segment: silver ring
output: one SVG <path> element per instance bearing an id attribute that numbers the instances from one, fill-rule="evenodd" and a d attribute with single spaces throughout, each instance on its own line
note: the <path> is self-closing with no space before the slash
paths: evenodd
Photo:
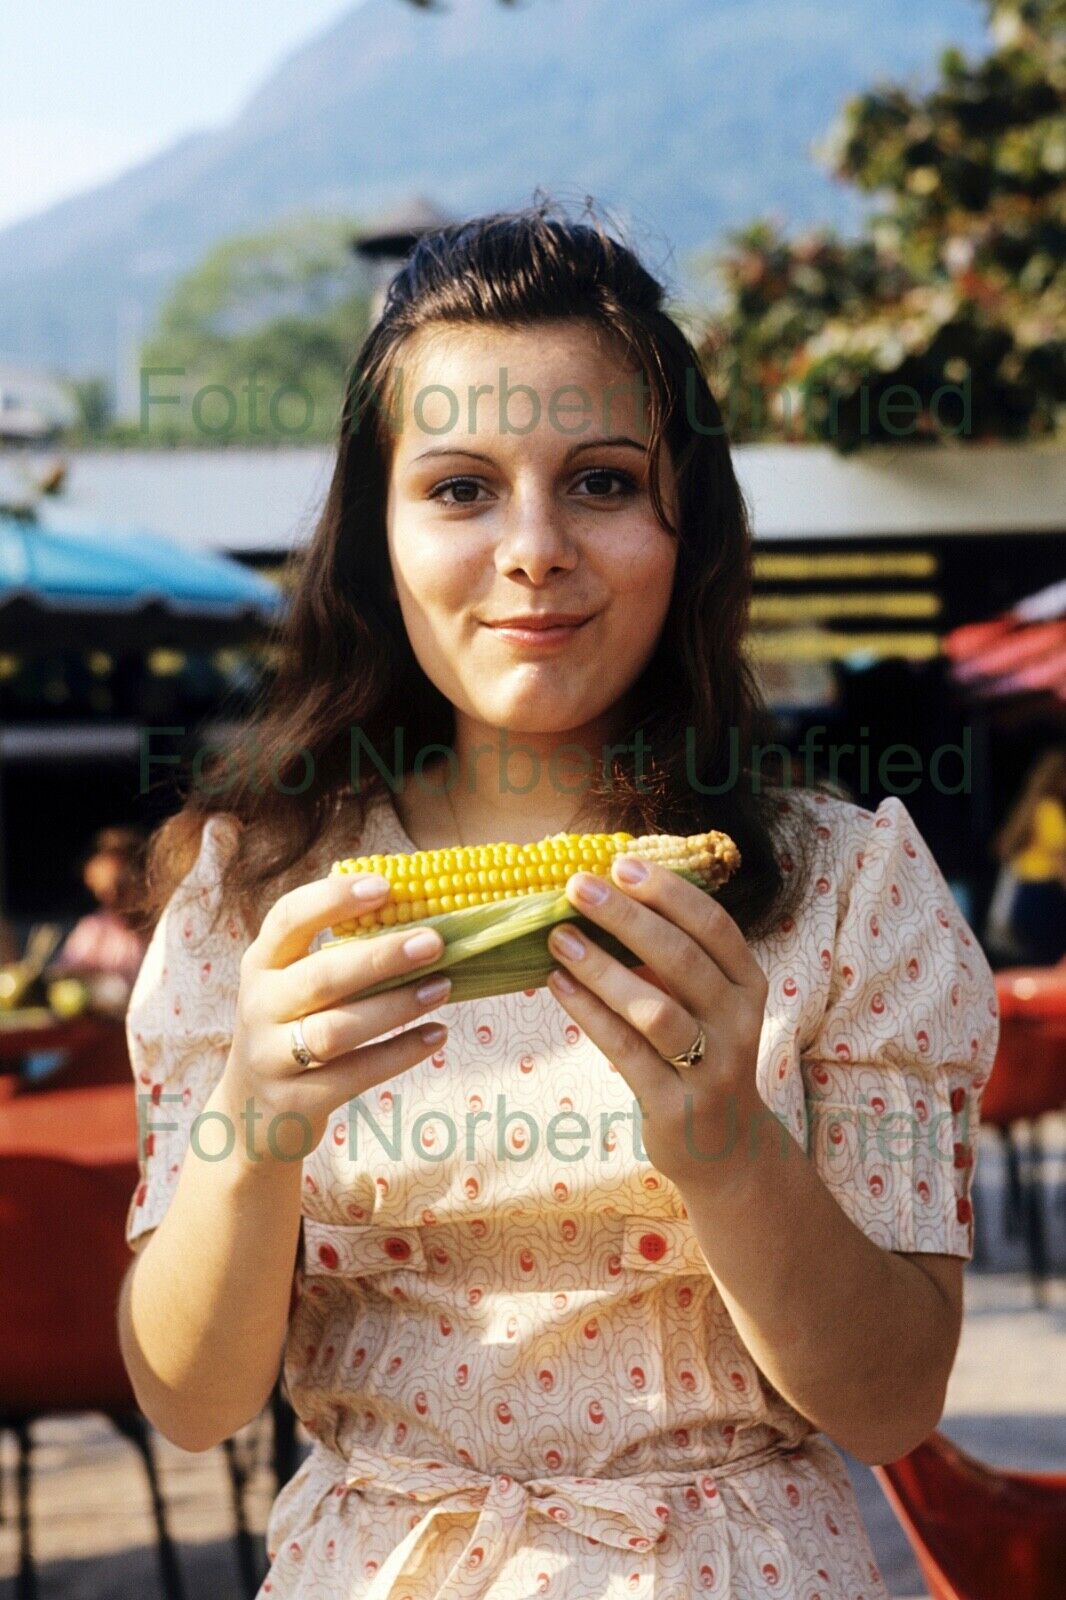
<path id="1" fill-rule="evenodd" d="M 290 1026 L 291 1051 L 294 1059 L 303 1068 L 314 1065 L 319 1066 L 325 1064 L 312 1054 L 306 1044 L 303 1034 L 302 1023 L 303 1019 L 296 1019 Z"/>
<path id="2" fill-rule="evenodd" d="M 688 1069 L 698 1064 L 704 1055 L 706 1044 L 706 1038 L 704 1029 L 701 1023 L 698 1027 L 697 1036 L 692 1045 L 685 1051 L 673 1056 L 663 1055 L 663 1059 L 678 1069 Z"/>

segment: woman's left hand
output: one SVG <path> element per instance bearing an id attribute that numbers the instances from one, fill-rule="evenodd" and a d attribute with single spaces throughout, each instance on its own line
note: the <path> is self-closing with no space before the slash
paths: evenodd
<path id="1" fill-rule="evenodd" d="M 714 897 L 666 867 L 619 855 L 613 859 L 610 879 L 582 872 L 569 877 L 565 891 L 573 906 L 642 958 L 643 968 L 628 968 L 565 922 L 551 932 L 547 948 L 574 983 L 573 992 L 565 992 L 557 972 L 548 979 L 552 993 L 628 1082 L 642 1107 L 642 1137 L 649 1159 L 664 1176 L 677 1184 L 729 1182 L 736 1164 L 723 1156 L 744 1151 L 751 1118 L 767 1112 L 756 1086 L 756 1063 L 768 988 L 767 980 L 735 921 Z M 683 1053 L 695 1043 L 701 1026 L 707 1041 L 701 1061 L 690 1067 L 676 1067 L 664 1058 Z M 622 862 L 647 869 L 639 882 L 625 882 Z M 602 894 L 598 903 L 584 899 L 579 891 L 586 885 Z M 581 956 L 566 947 L 567 938 L 581 941 Z"/>

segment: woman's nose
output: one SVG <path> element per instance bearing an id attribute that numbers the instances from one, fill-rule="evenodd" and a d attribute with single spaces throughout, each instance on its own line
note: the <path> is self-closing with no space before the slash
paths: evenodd
<path id="1" fill-rule="evenodd" d="M 508 502 L 496 548 L 496 565 L 502 573 L 522 569 L 532 581 L 539 581 L 554 569 L 570 570 L 577 562 L 577 547 L 568 530 L 566 513 L 556 502 L 549 491 L 528 490 L 515 492 Z"/>

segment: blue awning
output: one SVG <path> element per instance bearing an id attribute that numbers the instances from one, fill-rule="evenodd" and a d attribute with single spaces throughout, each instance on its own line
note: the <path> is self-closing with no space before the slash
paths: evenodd
<path id="1" fill-rule="evenodd" d="M 226 556 L 202 550 L 190 550 L 148 529 L 60 523 L 61 510 L 26 517 L 0 515 L 0 647 L 16 650 L 63 644 L 81 645 L 89 639 L 104 644 L 112 634 L 128 645 L 192 636 L 204 642 L 264 632 L 289 603 L 283 591 L 269 579 Z"/>
<path id="2" fill-rule="evenodd" d="M 0 517 L 0 605 L 20 594 L 54 605 L 81 604 L 89 600 L 112 606 L 158 602 L 175 611 L 208 609 L 215 612 L 259 610 L 266 619 L 276 614 L 284 599 L 275 584 L 230 558 L 203 551 L 191 551 L 147 530 L 106 527 L 57 527 L 43 520 Z"/>

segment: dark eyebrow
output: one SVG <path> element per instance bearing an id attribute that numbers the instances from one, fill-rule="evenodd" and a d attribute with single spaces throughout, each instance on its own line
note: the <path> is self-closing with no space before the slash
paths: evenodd
<path id="1" fill-rule="evenodd" d="M 646 455 L 648 447 L 627 436 L 615 436 L 582 441 L 569 448 L 564 459 L 564 464 L 583 451 L 613 447 L 630 447 Z M 480 453 L 455 447 L 447 446 L 430 449 L 411 459 L 413 463 L 430 457 L 461 455 L 492 464 L 492 458 Z"/>

